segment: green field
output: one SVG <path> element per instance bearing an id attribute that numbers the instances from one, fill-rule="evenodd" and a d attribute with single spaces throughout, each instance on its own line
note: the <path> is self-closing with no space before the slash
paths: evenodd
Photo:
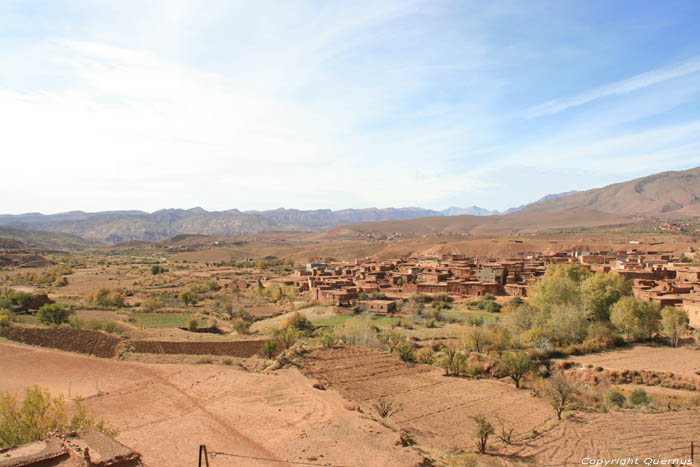
<path id="1" fill-rule="evenodd" d="M 193 316 L 192 313 L 132 313 L 132 316 L 137 319 L 140 325 L 145 328 L 170 328 L 185 327 L 189 319 Z"/>

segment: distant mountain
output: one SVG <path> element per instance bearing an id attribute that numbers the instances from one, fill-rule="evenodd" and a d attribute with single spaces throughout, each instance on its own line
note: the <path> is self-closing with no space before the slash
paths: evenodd
<path id="1" fill-rule="evenodd" d="M 527 213 L 538 213 L 577 209 L 591 209 L 609 213 L 671 217 L 700 216 L 700 166 L 689 170 L 664 172 L 596 189 L 584 191 L 556 198 L 542 200 L 527 206 L 521 211 Z"/>
<path id="2" fill-rule="evenodd" d="M 494 210 L 490 210 L 476 206 L 473 206 L 464 208 L 456 207 L 450 207 L 439 212 L 443 215 L 446 216 L 469 215 L 480 216 L 498 215 L 500 211 Z"/>
<path id="3" fill-rule="evenodd" d="M 318 231 L 345 224 L 389 220 L 411 219 L 420 217 L 441 216 L 439 212 L 420 208 L 350 209 L 337 211 L 325 210 L 306 211 L 291 209 L 281 209 L 259 212 L 255 211 L 243 212 L 236 209 L 210 212 L 200 208 L 186 209 L 165 209 L 150 213 L 139 211 L 111 211 L 92 213 L 76 211 L 52 215 L 33 213 L 17 215 L 0 215 L 0 225 L 18 228 L 57 232 L 79 236 L 87 240 L 112 244 L 134 241 L 161 241 L 178 234 L 198 234 L 224 236 L 279 230 L 300 231 Z"/>
<path id="4" fill-rule="evenodd" d="M 44 251 L 66 251 L 81 250 L 103 246 L 98 242 L 86 240 L 76 235 L 60 233 L 16 228 L 4 226 L 0 226 L 0 248 L 9 249 L 7 245 L 18 244 Z"/>
<path id="5" fill-rule="evenodd" d="M 521 211 L 532 204 L 534 204 L 551 199 L 553 199 L 571 195 L 579 192 L 574 190 L 566 192 L 557 194 L 550 194 L 546 195 L 535 202 L 524 205 L 518 207 L 510 208 L 504 211 L 500 214 L 509 214 Z"/>

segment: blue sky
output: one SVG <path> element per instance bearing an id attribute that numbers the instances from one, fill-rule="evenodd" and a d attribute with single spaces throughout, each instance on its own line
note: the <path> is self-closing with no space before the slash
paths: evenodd
<path id="1" fill-rule="evenodd" d="M 545 194 L 592 188 L 661 171 L 700 166 L 700 3 L 696 1 L 559 1 L 537 2 L 399 1 L 307 2 L 79 0 L 51 1 L 0 1 L 0 151 L 4 176 L 0 185 L 0 213 L 144 209 L 202 206 L 207 209 L 344 208 L 420 206 L 433 209 L 474 205 L 501 210 L 536 200 Z"/>

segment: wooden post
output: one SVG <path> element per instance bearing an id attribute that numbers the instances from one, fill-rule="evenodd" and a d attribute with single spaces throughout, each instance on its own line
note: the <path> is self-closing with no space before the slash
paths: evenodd
<path id="1" fill-rule="evenodd" d="M 694 441 L 691 441 L 690 452 L 691 459 L 691 463 L 694 464 Z"/>

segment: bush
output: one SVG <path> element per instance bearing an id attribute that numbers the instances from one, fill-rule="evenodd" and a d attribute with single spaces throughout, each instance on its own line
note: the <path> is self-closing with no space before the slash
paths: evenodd
<path id="1" fill-rule="evenodd" d="M 9 327 L 10 325 L 10 320 L 9 315 L 4 314 L 0 314 L 0 328 Z"/>
<path id="2" fill-rule="evenodd" d="M 103 421 L 97 419 L 85 409 L 80 400 L 76 399 L 76 413 L 69 421 L 65 411 L 63 396 L 54 397 L 46 390 L 42 390 L 37 385 L 31 388 L 26 388 L 24 400 L 19 404 L 16 397 L 8 392 L 0 392 L 0 448 L 23 444 L 44 439 L 52 432 L 64 433 L 91 428 L 97 429 L 112 437 L 117 435 L 116 431 L 105 426 Z"/>
<path id="3" fill-rule="evenodd" d="M 606 406 L 611 407 L 615 406 L 619 407 L 623 406 L 626 400 L 625 395 L 618 391 L 614 389 L 610 389 L 606 394 L 604 399 Z"/>
<path id="4" fill-rule="evenodd" d="M 189 331 L 195 331 L 198 329 L 199 325 L 198 320 L 193 317 L 188 320 L 186 326 Z"/>
<path id="5" fill-rule="evenodd" d="M 191 290 L 185 290 L 180 293 L 178 297 L 185 305 L 185 306 L 192 305 L 192 306 L 196 305 L 197 301 L 197 295 L 195 291 Z"/>
<path id="6" fill-rule="evenodd" d="M 415 345 L 410 341 L 406 340 L 395 347 L 395 351 L 399 356 L 400 359 L 405 362 L 415 362 L 415 357 L 414 353 L 415 349 Z"/>
<path id="7" fill-rule="evenodd" d="M 89 321 L 87 324 L 87 328 L 90 330 L 98 331 L 103 329 L 103 323 L 99 321 Z"/>
<path id="8" fill-rule="evenodd" d="M 489 436 L 495 433 L 495 430 L 492 424 L 487 420 L 485 416 L 480 414 L 481 415 L 471 416 L 472 420 L 476 423 L 476 428 L 474 432 L 474 438 L 476 438 L 476 446 L 480 454 L 484 454 L 486 451 L 487 444 Z"/>
<path id="9" fill-rule="evenodd" d="M 226 357 L 221 360 L 221 364 L 228 366 L 230 366 L 233 364 L 233 360 L 230 358 Z"/>
<path id="10" fill-rule="evenodd" d="M 84 323 L 81 319 L 77 318 L 73 318 L 69 319 L 68 324 L 71 328 L 76 329 L 82 329 L 84 325 Z"/>
<path id="11" fill-rule="evenodd" d="M 333 348 L 335 340 L 332 335 L 332 334 L 328 333 L 324 333 L 322 337 L 321 335 L 320 341 L 321 345 L 325 348 L 329 348 L 327 349 Z"/>
<path id="12" fill-rule="evenodd" d="M 394 401 L 381 397 L 371 405 L 382 419 L 390 417 L 395 414 L 403 410 L 403 406 L 394 402 Z"/>
<path id="13" fill-rule="evenodd" d="M 237 318 L 234 322 L 233 326 L 235 331 L 240 334 L 247 334 L 249 333 L 250 323 L 240 318 Z"/>
<path id="14" fill-rule="evenodd" d="M 114 321 L 108 321 L 103 323 L 103 330 L 108 333 L 117 334 L 122 334 L 124 331 L 124 329 Z"/>
<path id="15" fill-rule="evenodd" d="M 41 323 L 54 326 L 58 326 L 68 321 L 68 317 L 72 313 L 62 305 L 58 304 L 47 304 L 40 308 L 36 315 L 36 319 Z"/>
<path id="16" fill-rule="evenodd" d="M 276 340 L 268 340 L 263 343 L 259 352 L 264 356 L 269 359 L 273 358 L 276 352 L 278 344 Z"/>
<path id="17" fill-rule="evenodd" d="M 144 300 L 141 304 L 141 308 L 142 308 L 150 312 L 154 312 L 161 308 L 162 304 L 161 300 L 158 298 L 149 297 Z"/>
<path id="18" fill-rule="evenodd" d="M 125 304 L 125 291 L 120 289 L 112 290 L 102 288 L 85 297 L 87 302 L 93 303 L 102 307 L 123 307 Z"/>
<path id="19" fill-rule="evenodd" d="M 630 394 L 628 399 L 632 404 L 636 406 L 641 405 L 647 405 L 652 401 L 649 395 L 642 389 L 634 389 Z"/>
<path id="20" fill-rule="evenodd" d="M 432 349 L 428 347 L 424 347 L 419 350 L 416 354 L 416 359 L 419 363 L 426 364 L 434 364 L 434 353 Z"/>
<path id="21" fill-rule="evenodd" d="M 305 334 L 313 331 L 314 327 L 312 323 L 308 319 L 305 315 L 299 312 L 296 312 L 291 315 L 282 323 L 281 328 L 285 328 L 290 327 Z"/>
<path id="22" fill-rule="evenodd" d="M 214 362 L 213 358 L 212 357 L 207 355 L 207 356 L 200 356 L 196 362 L 198 364 L 213 364 Z"/>

